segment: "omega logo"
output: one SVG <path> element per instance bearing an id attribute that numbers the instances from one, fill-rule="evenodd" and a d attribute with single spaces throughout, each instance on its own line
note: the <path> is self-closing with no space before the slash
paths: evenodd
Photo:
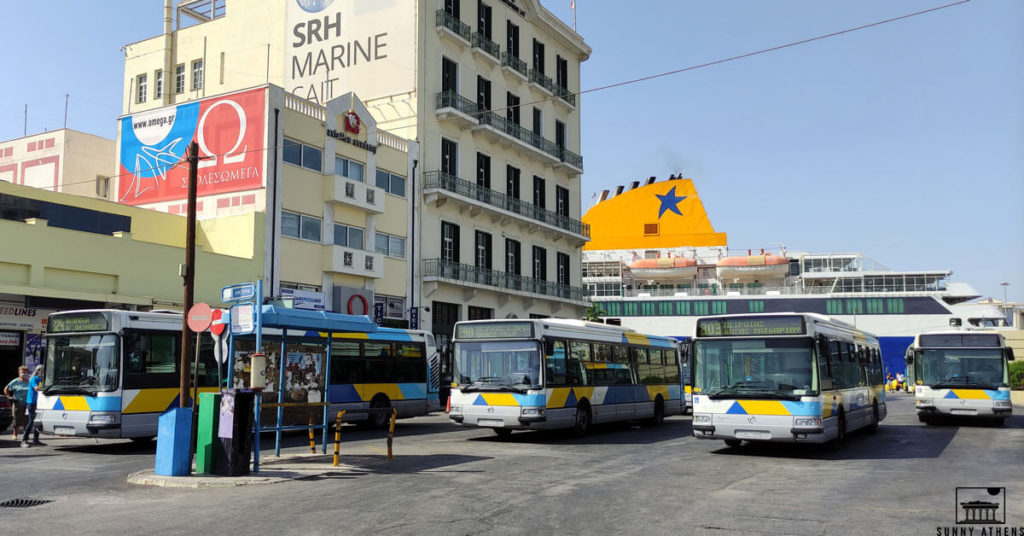
<path id="1" fill-rule="evenodd" d="M 61 415 L 62 420 L 66 420 L 68 413 L 67 412 L 63 412 Z"/>
<path id="2" fill-rule="evenodd" d="M 757 420 L 755 416 L 751 416 L 747 418 L 748 425 L 749 424 L 757 424 Z"/>
<path id="3" fill-rule="evenodd" d="M 489 413 L 493 414 L 494 410 L 494 408 L 492 407 L 488 407 L 487 409 L 488 413 Z"/>

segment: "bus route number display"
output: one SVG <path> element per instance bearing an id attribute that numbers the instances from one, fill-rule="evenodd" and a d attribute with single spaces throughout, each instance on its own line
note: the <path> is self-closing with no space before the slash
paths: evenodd
<path id="1" fill-rule="evenodd" d="M 501 322 L 499 323 L 461 324 L 457 326 L 456 339 L 492 339 L 533 338 L 533 333 L 532 324 L 529 322 Z"/>
<path id="2" fill-rule="evenodd" d="M 754 336 L 773 336 L 800 335 L 805 333 L 804 320 L 800 317 L 767 317 L 763 318 L 743 318 L 699 319 L 697 325 L 697 337 Z"/>
<path id="3" fill-rule="evenodd" d="M 105 331 L 109 330 L 109 321 L 106 315 L 102 313 L 83 313 L 81 314 L 71 314 L 54 316 L 49 319 L 47 328 L 48 332 L 53 333 L 82 332 Z"/>

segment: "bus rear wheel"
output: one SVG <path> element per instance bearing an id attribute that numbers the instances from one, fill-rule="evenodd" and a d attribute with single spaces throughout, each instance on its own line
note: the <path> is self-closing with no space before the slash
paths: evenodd
<path id="1" fill-rule="evenodd" d="M 833 451 L 837 451 L 841 449 L 843 443 L 846 437 L 846 422 L 844 413 L 841 409 L 837 418 L 837 436 L 831 441 L 830 446 Z"/>
<path id="2" fill-rule="evenodd" d="M 742 440 L 738 439 L 725 439 L 724 441 L 727 446 L 733 448 L 739 448 L 742 444 Z"/>
<path id="3" fill-rule="evenodd" d="M 509 440 L 512 434 L 512 430 L 504 428 L 492 428 L 493 432 L 497 435 L 500 440 Z"/>
<path id="4" fill-rule="evenodd" d="M 665 415 L 664 402 L 660 396 L 655 400 L 654 413 L 652 417 L 644 422 L 645 425 L 654 427 L 662 425 L 664 421 Z"/>
<path id="5" fill-rule="evenodd" d="M 390 419 L 390 412 L 386 411 L 390 406 L 390 401 L 385 395 L 379 395 L 371 400 L 370 407 L 371 411 L 364 422 L 364 427 L 373 429 L 385 427 Z"/>
<path id="6" fill-rule="evenodd" d="M 871 423 L 867 429 L 868 433 L 874 434 L 878 432 L 879 426 L 879 411 L 878 406 L 877 401 L 873 401 L 873 417 Z"/>

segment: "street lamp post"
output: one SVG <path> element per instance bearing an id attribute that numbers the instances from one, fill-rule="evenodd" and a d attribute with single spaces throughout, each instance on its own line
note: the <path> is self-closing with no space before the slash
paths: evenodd
<path id="1" fill-rule="evenodd" d="M 1010 324 L 1010 320 L 1007 315 L 1008 306 L 1007 299 L 1007 288 L 1010 284 L 1006 281 L 1002 281 L 1001 285 L 1004 291 L 1004 299 L 1002 305 L 1004 315 L 1004 319 Z"/>

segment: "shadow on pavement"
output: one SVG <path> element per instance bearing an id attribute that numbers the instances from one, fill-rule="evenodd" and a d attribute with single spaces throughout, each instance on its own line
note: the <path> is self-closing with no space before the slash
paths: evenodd
<path id="1" fill-rule="evenodd" d="M 876 434 L 857 432 L 850 434 L 838 452 L 832 452 L 827 445 L 782 443 L 744 442 L 742 446 L 735 448 L 727 447 L 713 451 L 713 454 L 798 459 L 849 460 L 920 459 L 938 458 L 955 436 L 957 428 L 937 428 L 912 425 L 887 425 L 883 423 Z"/>
<path id="2" fill-rule="evenodd" d="M 120 440 L 102 439 L 93 444 L 77 445 L 55 446 L 53 450 L 57 452 L 72 452 L 90 454 L 114 455 L 135 454 L 155 454 L 156 450 L 156 441 L 151 441 L 139 442 L 128 440 Z"/>
<path id="3" fill-rule="evenodd" d="M 469 441 L 504 443 L 552 443 L 588 445 L 595 444 L 618 445 L 645 445 L 692 436 L 691 420 L 687 418 L 674 417 L 665 420 L 661 426 L 653 427 L 642 426 L 634 422 L 627 422 L 593 425 L 587 436 L 581 438 L 573 437 L 570 430 L 534 431 L 515 431 L 509 438 L 503 438 L 496 435 L 468 438 Z"/>
<path id="4" fill-rule="evenodd" d="M 347 470 L 331 472 L 327 474 L 301 478 L 305 480 L 317 480 L 335 478 L 352 478 L 373 474 L 405 474 L 443 472 L 482 472 L 471 470 L 456 470 L 450 469 L 463 464 L 492 459 L 488 457 L 451 454 L 413 455 L 395 455 L 393 460 L 389 461 L 385 455 L 342 455 L 340 457 L 340 464 Z M 302 468 L 315 469 L 325 466 L 331 467 L 331 456 L 304 456 L 285 459 L 276 464 L 271 457 L 261 464 L 261 469 L 271 471 L 286 467 L 290 469 Z"/>

